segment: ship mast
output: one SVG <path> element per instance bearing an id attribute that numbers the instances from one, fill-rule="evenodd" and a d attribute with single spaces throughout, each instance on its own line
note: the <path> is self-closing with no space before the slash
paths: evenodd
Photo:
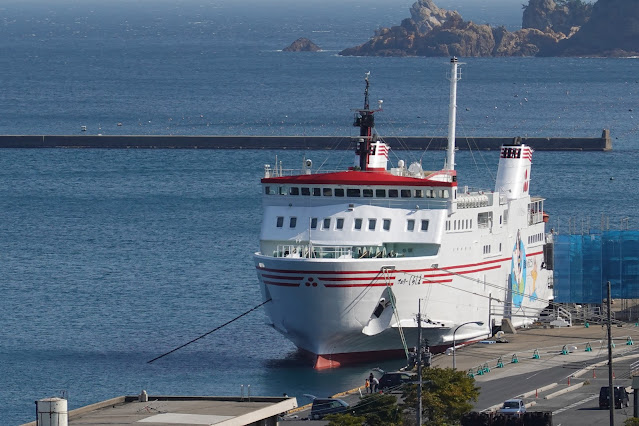
<path id="1" fill-rule="evenodd" d="M 366 171 L 368 167 L 368 158 L 371 152 L 372 137 L 372 133 L 374 125 L 374 110 L 371 110 L 369 106 L 369 80 L 370 72 L 367 72 L 365 76 L 366 85 L 365 89 L 364 108 L 358 111 L 355 116 L 354 126 L 360 128 L 360 138 L 357 144 L 356 155 L 359 155 L 359 167 L 361 171 Z"/>
<path id="2" fill-rule="evenodd" d="M 453 171 L 455 168 L 455 145 L 456 113 L 457 105 L 456 101 L 457 93 L 457 82 L 460 78 L 458 75 L 458 61 L 456 57 L 452 57 L 451 62 L 450 89 L 449 114 L 448 137 L 447 155 L 446 162 L 444 169 Z"/>

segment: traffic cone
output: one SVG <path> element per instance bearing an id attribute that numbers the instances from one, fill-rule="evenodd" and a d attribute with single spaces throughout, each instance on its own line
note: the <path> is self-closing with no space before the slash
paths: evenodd
<path id="1" fill-rule="evenodd" d="M 597 378 L 596 377 L 596 371 L 597 370 L 593 369 L 593 379 Z"/>
<path id="2" fill-rule="evenodd" d="M 614 380 L 615 379 L 616 379 L 614 371 L 613 372 L 612 376 Z"/>
<path id="3" fill-rule="evenodd" d="M 568 378 L 567 385 L 570 386 L 570 381 L 571 377 L 569 376 Z"/>
<path id="4" fill-rule="evenodd" d="M 536 389 L 535 396 L 536 400 L 538 397 L 538 389 Z"/>

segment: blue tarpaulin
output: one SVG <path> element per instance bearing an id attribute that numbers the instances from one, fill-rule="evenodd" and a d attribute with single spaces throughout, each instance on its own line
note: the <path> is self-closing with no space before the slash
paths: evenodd
<path id="1" fill-rule="evenodd" d="M 554 288 L 555 302 L 566 303 L 601 303 L 607 292 L 606 282 L 611 281 L 612 298 L 628 299 L 633 298 L 639 298 L 639 231 L 632 231 L 626 230 L 574 235 L 555 235 L 554 240 Z"/>

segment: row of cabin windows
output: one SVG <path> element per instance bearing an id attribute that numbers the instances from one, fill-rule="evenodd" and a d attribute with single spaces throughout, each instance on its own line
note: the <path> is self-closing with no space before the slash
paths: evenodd
<path id="1" fill-rule="evenodd" d="M 483 248 L 483 254 L 490 254 L 492 251 L 492 245 L 484 245 Z M 499 251 L 500 253 L 502 249 L 502 245 L 500 242 L 499 247 Z"/>
<path id="2" fill-rule="evenodd" d="M 352 188 L 302 187 L 274 186 L 265 186 L 265 195 L 318 196 L 331 197 L 351 197 L 358 198 L 358 197 L 371 198 L 449 198 L 449 189 L 373 189 L 367 188 L 363 189 L 357 188 Z"/>
<path id="3" fill-rule="evenodd" d="M 368 230 L 374 231 L 377 226 L 377 218 L 368 218 Z M 331 218 L 324 218 L 322 221 L 322 230 L 331 230 Z M 335 230 L 341 230 L 344 228 L 344 218 L 335 218 Z M 354 223 L 354 230 L 362 230 L 364 219 L 360 218 L 355 218 Z M 382 229 L 386 231 L 390 231 L 391 219 L 382 219 Z M 411 232 L 415 230 L 415 219 L 408 219 L 406 230 Z M 277 228 L 283 228 L 285 218 L 282 216 L 277 216 L 276 223 Z M 421 220 L 420 231 L 428 231 L 429 220 Z M 297 217 L 289 217 L 289 228 L 296 228 L 297 224 Z M 311 218 L 310 225 L 311 230 L 317 229 L 318 225 L 318 218 Z"/>
<path id="4" fill-rule="evenodd" d="M 472 219 L 462 219 L 464 220 L 460 220 L 446 221 L 446 231 L 451 231 L 471 229 L 472 227 Z"/>
<path id="5" fill-rule="evenodd" d="M 537 233 L 539 234 L 535 234 L 528 237 L 528 244 L 531 244 L 536 243 L 542 241 L 544 241 L 544 234 L 542 233 Z"/>

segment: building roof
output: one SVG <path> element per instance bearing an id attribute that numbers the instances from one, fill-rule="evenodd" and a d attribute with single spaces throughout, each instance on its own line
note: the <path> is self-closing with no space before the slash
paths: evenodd
<path id="1" fill-rule="evenodd" d="M 282 397 L 253 397 L 249 398 L 233 397 L 189 396 L 154 396 L 148 395 L 148 401 L 140 401 L 139 396 L 121 396 L 69 411 L 69 426 L 108 425 L 164 426 L 171 425 L 200 425 L 233 426 L 250 425 L 276 416 L 298 406 L 296 398 Z M 24 426 L 36 426 L 35 421 Z"/>

